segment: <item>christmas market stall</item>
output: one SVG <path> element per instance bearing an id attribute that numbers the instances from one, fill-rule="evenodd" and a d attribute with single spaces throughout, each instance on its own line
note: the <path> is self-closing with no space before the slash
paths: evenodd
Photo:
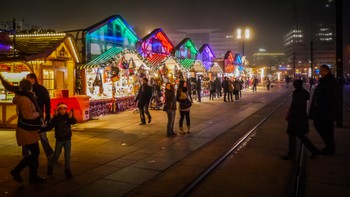
<path id="1" fill-rule="evenodd" d="M 194 64 L 196 60 L 198 54 L 198 50 L 193 42 L 190 38 L 185 38 L 175 47 L 172 53 L 175 58 L 179 61 L 181 68 L 183 71 L 182 77 L 186 80 L 188 77 L 192 83 L 193 87 L 195 86 L 196 81 L 196 77 L 195 72 L 190 72 L 191 68 Z M 180 80 L 182 79 L 181 77 Z"/>
<path id="2" fill-rule="evenodd" d="M 164 86 L 166 82 L 174 83 L 176 79 L 179 79 L 182 75 L 181 68 L 179 64 L 175 58 L 171 54 L 174 47 L 172 43 L 162 29 L 159 28 L 154 30 L 144 37 L 142 40 L 141 46 L 139 50 L 145 59 L 146 64 L 150 67 L 152 72 L 150 74 L 151 80 L 160 86 Z"/>
<path id="3" fill-rule="evenodd" d="M 141 63 L 142 56 L 136 50 L 136 45 L 140 40 L 134 31 L 120 15 L 113 15 L 85 29 L 68 31 L 70 33 L 75 35 L 76 41 L 80 47 L 84 63 L 78 66 L 77 75 L 77 93 L 90 96 L 90 107 L 89 114 L 90 118 L 96 117 L 114 112 L 120 111 L 134 107 L 133 98 L 135 92 L 138 85 L 137 77 L 145 75 L 148 70 L 147 66 Z"/>
<path id="4" fill-rule="evenodd" d="M 64 97 L 81 101 L 85 98 L 77 98 L 74 96 L 75 90 L 75 70 L 76 64 L 81 62 L 81 60 L 74 42 L 72 36 L 61 33 L 47 33 L 39 34 L 37 33 L 33 34 L 25 34 L 9 35 L 11 42 L 11 50 L 2 51 L 0 55 L 0 73 L 6 81 L 10 82 L 13 86 L 18 86 L 20 80 L 26 77 L 27 74 L 32 73 L 36 74 L 39 83 L 46 87 L 52 100 Z M 1 98 L 0 103 L 2 114 L 0 117 L 1 126 L 14 126 L 17 121 L 17 116 L 15 111 L 15 107 L 12 103 L 13 93 L 5 90 L 1 83 L 0 85 L 0 96 Z M 75 105 L 77 121 L 82 121 L 84 118 L 84 113 L 83 105 Z M 52 105 L 52 113 L 56 106 Z"/>

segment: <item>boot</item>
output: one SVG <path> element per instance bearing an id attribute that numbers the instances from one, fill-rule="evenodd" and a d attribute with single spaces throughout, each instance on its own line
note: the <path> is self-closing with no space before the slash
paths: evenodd
<path id="1" fill-rule="evenodd" d="M 67 178 L 72 178 L 73 176 L 70 169 L 65 169 L 65 171 L 64 171 L 66 175 Z"/>
<path id="2" fill-rule="evenodd" d="M 29 169 L 30 173 L 29 178 L 29 182 L 34 183 L 42 183 L 46 181 L 46 178 L 45 177 L 41 177 L 37 175 L 39 166 L 39 164 L 38 160 L 36 160 L 32 162 L 29 165 Z"/>
<path id="3" fill-rule="evenodd" d="M 185 134 L 185 131 L 184 133 L 183 127 L 179 127 L 180 133 L 181 134 Z"/>
<path id="4" fill-rule="evenodd" d="M 11 170 L 10 173 L 13 177 L 13 178 L 16 182 L 21 183 L 23 182 L 23 180 L 20 174 L 20 172 L 19 172 L 14 169 L 15 170 Z"/>
<path id="5" fill-rule="evenodd" d="M 187 126 L 187 134 L 191 133 L 190 132 L 190 126 Z"/>
<path id="6" fill-rule="evenodd" d="M 28 158 L 22 158 L 22 159 L 19 163 L 14 169 L 10 171 L 10 173 L 13 177 L 13 178 L 16 182 L 21 183 L 23 182 L 23 180 L 20 174 L 23 169 L 27 166 Z"/>

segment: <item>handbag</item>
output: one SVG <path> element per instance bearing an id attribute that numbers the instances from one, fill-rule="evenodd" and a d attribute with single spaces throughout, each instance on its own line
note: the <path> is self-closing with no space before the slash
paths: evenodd
<path id="1" fill-rule="evenodd" d="M 33 103 L 36 109 L 36 111 L 40 113 L 40 116 L 35 119 L 25 119 L 22 114 L 21 112 L 17 112 L 18 114 L 18 121 L 17 126 L 23 129 L 31 131 L 41 129 L 44 125 L 44 120 L 42 114 L 42 112 L 37 102 L 37 101 L 32 94 L 27 94 L 29 95 L 26 95 Z"/>
<path id="2" fill-rule="evenodd" d="M 25 119 L 20 112 L 18 115 L 18 127 L 19 127 L 26 130 L 33 131 L 33 130 L 37 130 L 41 129 L 44 125 L 44 121 L 42 117 L 39 117 L 35 119 Z"/>
<path id="3" fill-rule="evenodd" d="M 180 109 L 185 109 L 191 107 L 192 105 L 191 101 L 187 98 L 182 100 L 181 99 L 180 105 Z"/>

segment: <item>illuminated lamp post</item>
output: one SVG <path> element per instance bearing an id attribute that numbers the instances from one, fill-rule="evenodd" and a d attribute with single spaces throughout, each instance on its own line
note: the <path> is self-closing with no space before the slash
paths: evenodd
<path id="1" fill-rule="evenodd" d="M 242 58 L 245 54 L 244 53 L 244 41 L 249 39 L 250 37 L 250 31 L 249 29 L 245 29 L 244 32 L 244 34 L 242 30 L 243 29 L 237 29 L 237 39 L 242 40 Z"/>

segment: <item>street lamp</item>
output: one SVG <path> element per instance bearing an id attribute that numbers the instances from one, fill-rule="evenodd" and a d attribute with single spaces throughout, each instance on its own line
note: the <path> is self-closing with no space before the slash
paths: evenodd
<path id="1" fill-rule="evenodd" d="M 250 37 L 250 29 L 246 28 L 243 33 L 242 29 L 238 28 L 240 29 L 237 29 L 237 39 L 242 40 L 242 58 L 244 55 L 244 40 L 248 40 Z"/>

